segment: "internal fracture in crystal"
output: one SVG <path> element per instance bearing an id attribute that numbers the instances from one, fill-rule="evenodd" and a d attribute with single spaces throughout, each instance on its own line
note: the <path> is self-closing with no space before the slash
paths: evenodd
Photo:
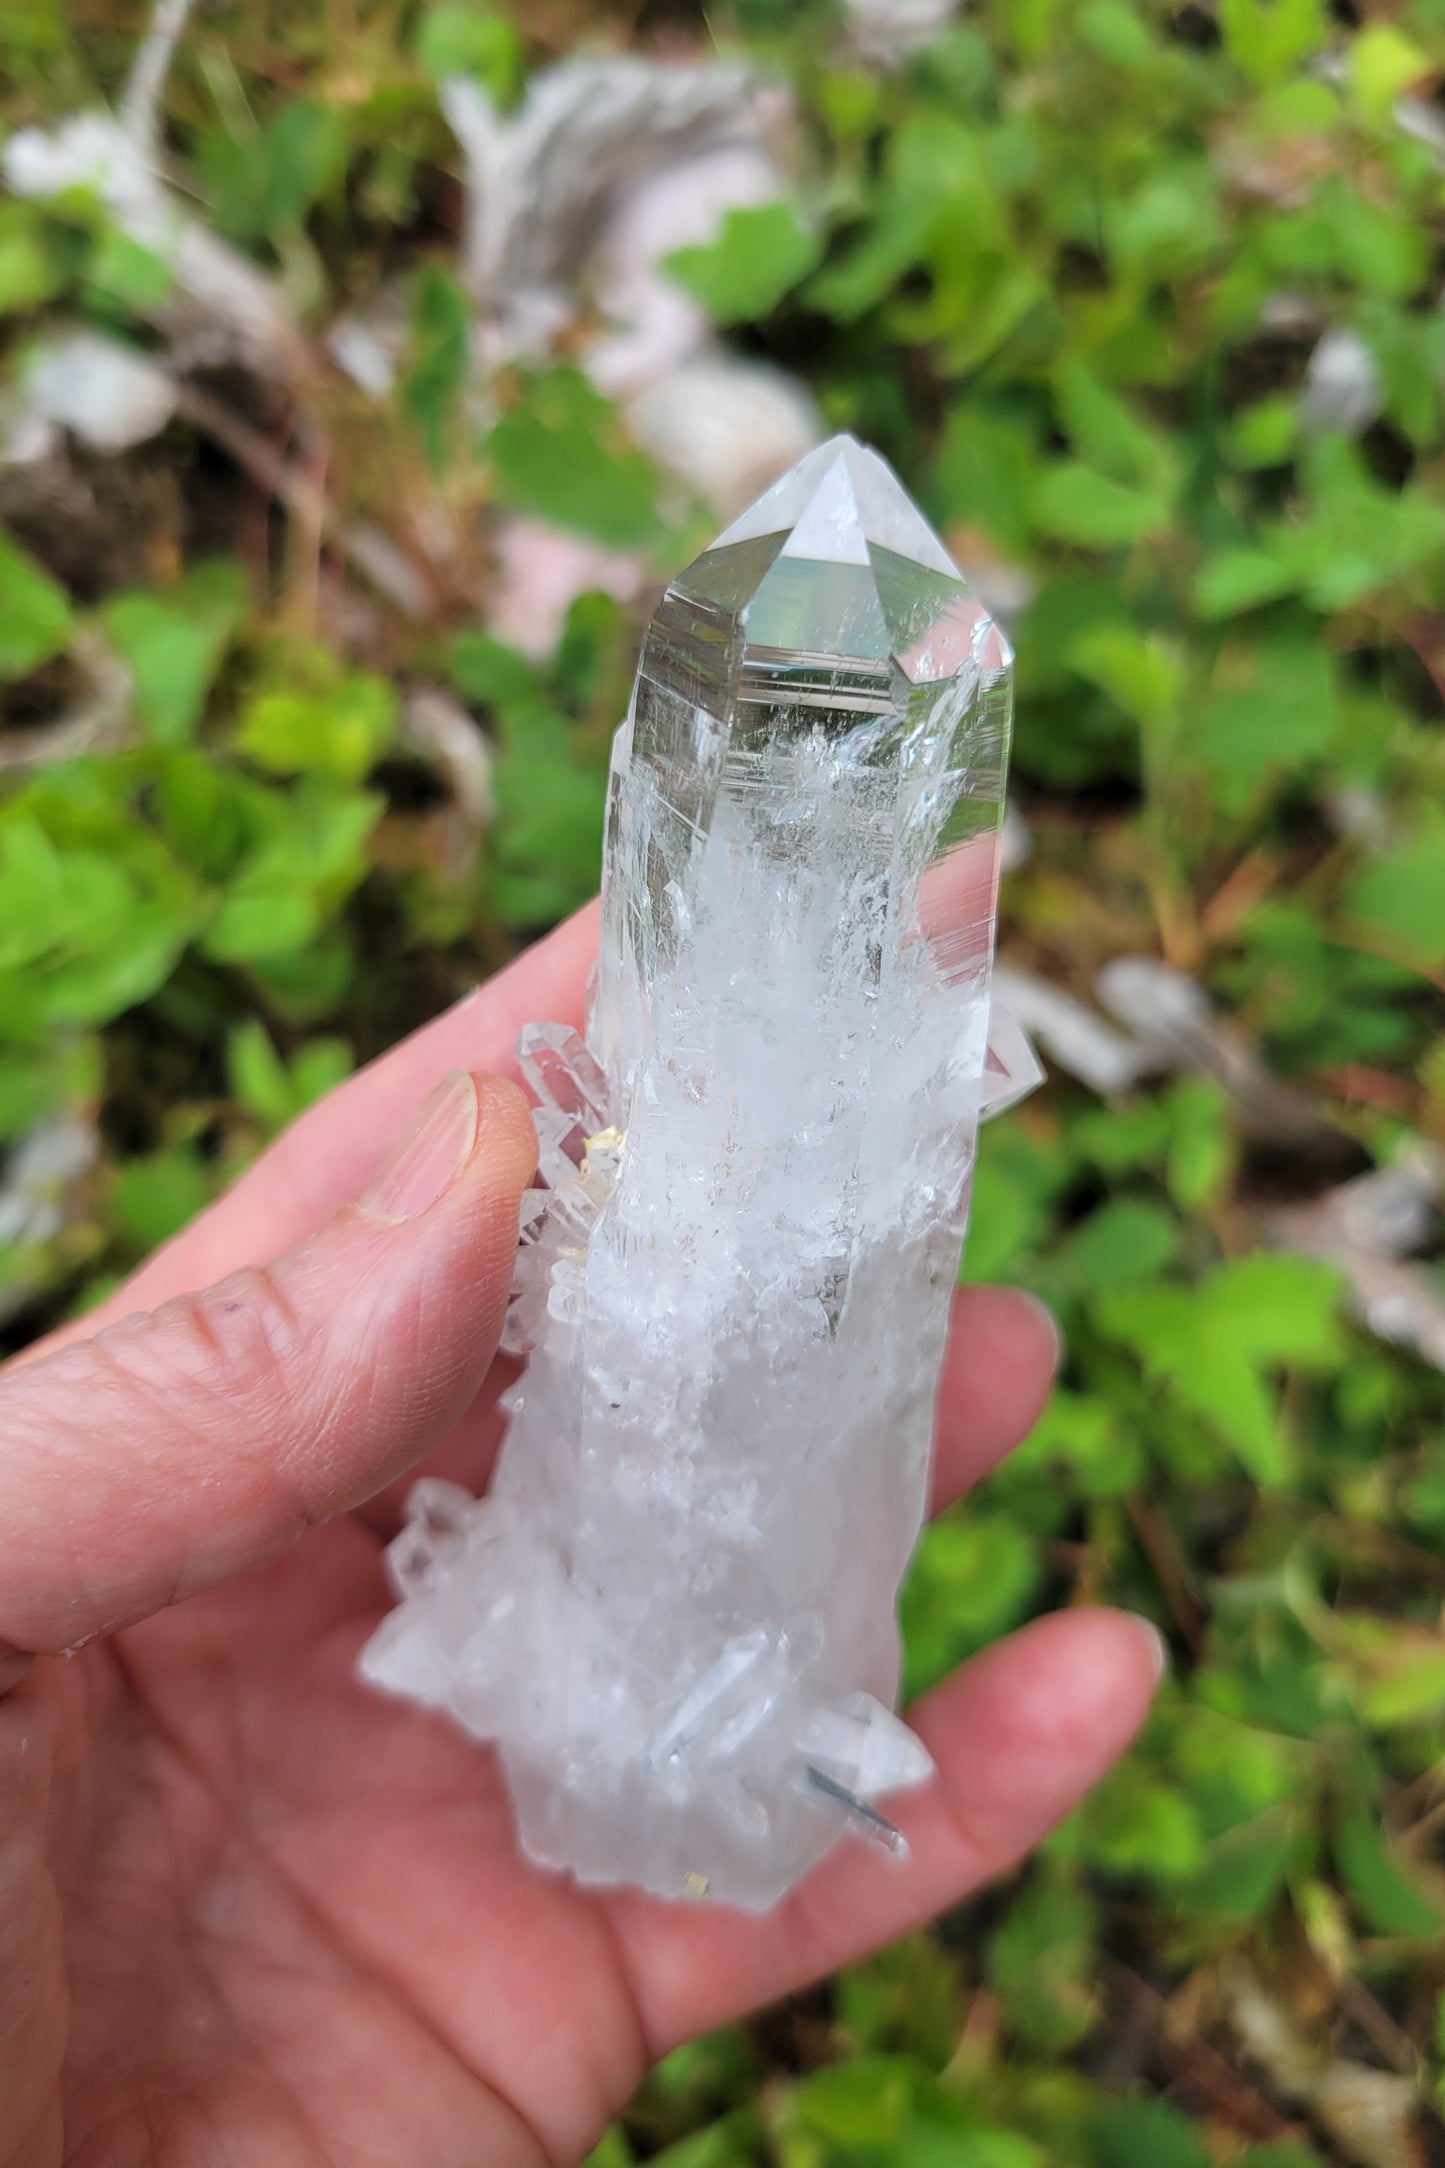
<path id="1" fill-rule="evenodd" d="M 488 1498 L 420 1482 L 388 1563 L 400 1601 L 362 1656 L 370 1681 L 439 1709 L 501 1752 L 527 1853 L 582 1880 L 766 1908 L 850 1828 L 897 1850 L 903 1840 L 877 1801 L 930 1775 L 927 1750 L 893 1711 L 899 1673 L 896 1592 L 925 1511 L 935 1387 L 961 1248 L 977 1119 L 1036 1081 L 1031 1052 L 1015 1026 L 988 1031 L 996 875 L 1010 707 L 1008 646 L 882 459 L 842 437 L 814 451 L 671 583 L 650 625 L 612 763 L 603 881 L 603 933 L 587 1033 L 541 1023 L 522 1032 L 520 1066 L 537 1100 L 540 1182 L 525 1199 L 507 1345 L 531 1359 L 509 1398 L 510 1428 Z"/>

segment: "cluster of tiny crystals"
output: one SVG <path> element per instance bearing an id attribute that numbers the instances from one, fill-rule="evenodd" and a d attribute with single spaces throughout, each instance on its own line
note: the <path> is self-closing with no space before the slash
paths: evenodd
<path id="1" fill-rule="evenodd" d="M 539 1181 L 525 1199 L 507 1347 L 530 1358 L 508 1397 L 510 1427 L 488 1497 L 419 1481 L 388 1565 L 401 1601 L 367 1645 L 361 1669 L 375 1685 L 438 1709 L 501 1752 L 526 1853 L 579 1879 L 766 1909 L 849 1828 L 898 1849 L 902 1839 L 877 1802 L 930 1776 L 929 1754 L 898 1716 L 897 1589 L 925 1511 L 934 1395 L 962 1242 L 977 1119 L 1030 1083 L 1027 1052 L 989 1024 L 989 980 L 1010 697 L 1008 647 L 887 465 L 843 437 L 810 454 L 670 585 L 651 623 L 611 766 L 600 957 L 586 1033 L 541 1023 L 522 1032 L 520 1064 L 537 1102 Z"/>

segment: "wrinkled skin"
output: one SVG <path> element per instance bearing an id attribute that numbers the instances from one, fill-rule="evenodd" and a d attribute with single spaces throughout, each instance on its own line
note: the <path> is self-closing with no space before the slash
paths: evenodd
<path id="1" fill-rule="evenodd" d="M 380 1549 L 418 1462 L 481 1487 L 497 1443 L 495 1349 L 531 1135 L 521 1096 L 501 1082 L 521 1020 L 575 1015 L 596 923 L 589 912 L 312 1112 L 103 1311 L 0 1373 L 0 1687 L 0 2003 L 0 2163 L 5 2167 L 299 2168 L 314 2163 L 529 2168 L 584 2156 L 655 2057 L 686 2037 L 797 1987 L 926 1918 L 1018 1859 L 1108 1766 L 1141 1721 L 1157 1672 L 1157 1640 L 1138 1620 L 1094 1609 L 1044 1619 L 977 1659 L 911 1713 L 939 1765 L 939 1780 L 896 1804 L 912 1850 L 906 1868 L 846 1843 L 769 1918 L 580 1891 L 521 1860 L 493 1759 L 431 1716 L 371 1695 L 354 1678 L 356 1651 L 387 1603 Z M 937 1501 L 953 1498 L 1024 1435 L 1043 1402 L 1057 1349 L 1049 1322 L 1021 1295 L 977 1288 L 959 1294 L 939 1406 Z M 404 1220 L 355 1200 L 440 1077 L 483 1072 L 459 1168 L 434 1204 Z"/>

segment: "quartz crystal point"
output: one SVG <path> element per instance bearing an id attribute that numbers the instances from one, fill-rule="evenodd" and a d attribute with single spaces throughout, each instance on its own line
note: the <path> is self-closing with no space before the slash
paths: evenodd
<path id="1" fill-rule="evenodd" d="M 670 585 L 651 623 L 612 763 L 603 884 L 603 930 L 587 1034 L 539 1023 L 521 1033 L 520 1066 L 535 1096 L 541 1183 L 525 1199 L 508 1345 L 531 1361 L 510 1395 L 510 1430 L 486 1500 L 434 1481 L 419 1482 L 389 1564 L 401 1602 L 364 1651 L 370 1681 L 438 1708 L 501 1751 L 527 1853 L 580 1879 L 766 1908 L 848 1828 L 902 1846 L 877 1800 L 929 1776 L 928 1753 L 892 1710 L 900 1671 L 895 1596 L 925 1511 L 934 1393 L 965 1223 L 976 1120 L 1038 1079 L 1030 1048 L 1014 1025 L 989 1033 L 989 982 L 1010 700 L 1009 648 L 883 460 L 846 437 L 810 454 Z"/>

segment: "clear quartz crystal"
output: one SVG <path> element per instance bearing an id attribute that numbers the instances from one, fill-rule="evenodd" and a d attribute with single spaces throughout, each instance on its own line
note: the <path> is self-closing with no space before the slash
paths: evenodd
<path id="1" fill-rule="evenodd" d="M 928 1753 L 892 1710 L 900 1671 L 895 1595 L 925 1511 L 934 1393 L 963 1235 L 977 1118 L 1036 1082 L 1032 1053 L 1015 1025 L 988 1017 L 997 862 L 1010 708 L 1010 651 L 891 471 L 875 453 L 839 437 L 806 457 L 670 585 L 652 621 L 613 756 L 603 883 L 603 936 L 587 1034 L 539 1023 L 521 1034 L 520 1067 L 537 1100 L 541 1186 L 525 1198 L 508 1344 L 531 1361 L 510 1395 L 510 1431 L 487 1499 L 424 1481 L 389 1559 L 401 1602 L 366 1647 L 362 1670 L 375 1684 L 439 1708 L 502 1753 L 527 1853 L 594 1885 L 623 1882 L 760 1909 L 772 1903 L 848 1829 L 901 1845 L 876 1801 L 929 1776 Z"/>

